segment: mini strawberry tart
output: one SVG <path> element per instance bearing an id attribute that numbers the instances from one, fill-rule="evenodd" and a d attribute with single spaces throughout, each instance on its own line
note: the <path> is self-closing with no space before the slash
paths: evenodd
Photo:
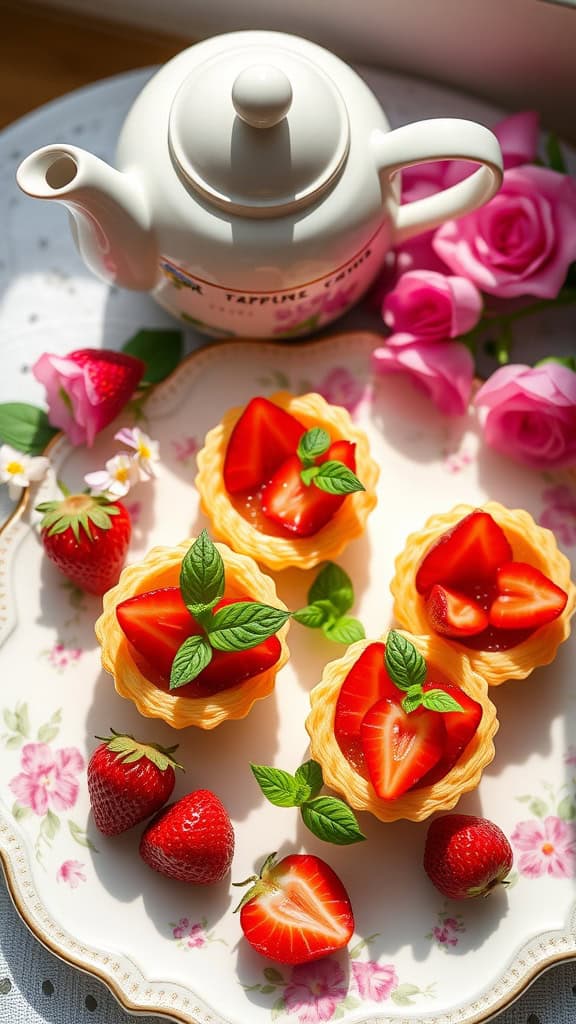
<path id="1" fill-rule="evenodd" d="M 173 548 L 159 547 L 152 549 L 143 561 L 125 568 L 117 585 L 104 595 L 103 612 L 96 624 L 96 636 L 101 646 L 103 667 L 113 676 L 117 693 L 133 701 L 142 716 L 161 719 L 178 730 L 192 725 L 209 730 L 228 719 L 245 718 L 254 703 L 272 693 L 277 673 L 290 657 L 285 641 L 290 614 L 278 598 L 273 581 L 248 557 L 237 554 L 222 544 L 213 545 L 205 530 L 196 541 L 185 541 Z"/>
<path id="2" fill-rule="evenodd" d="M 570 578 L 570 562 L 559 550 L 552 532 L 536 524 L 527 511 L 509 509 L 495 502 L 489 502 L 480 509 L 461 504 L 448 513 L 432 516 L 421 530 L 409 536 L 404 551 L 397 559 L 395 576 L 391 584 L 395 615 L 401 626 L 414 632 L 433 633 L 453 649 L 467 654 L 473 667 L 492 685 L 527 677 L 535 667 L 552 662 L 559 646 L 569 636 L 571 616 L 576 606 L 576 589 Z"/>
<path id="3" fill-rule="evenodd" d="M 376 505 L 376 484 L 380 469 L 371 458 L 367 436 L 353 424 L 346 409 L 328 404 L 320 395 L 312 393 L 300 396 L 277 392 L 271 398 L 255 397 L 245 407 L 228 410 L 220 424 L 207 434 L 204 447 L 198 454 L 198 474 L 196 482 L 205 514 L 209 517 L 215 534 L 231 546 L 275 570 L 290 567 L 311 568 L 324 560 L 336 558 L 349 542 L 363 533 L 368 515 Z"/>
<path id="4" fill-rule="evenodd" d="M 467 658 L 450 649 L 434 636 L 416 636 L 394 630 L 377 641 L 360 641 L 350 646 L 343 657 L 326 665 L 321 682 L 311 691 L 311 711 L 305 724 L 310 736 L 311 757 L 320 763 L 325 784 L 340 794 L 354 809 L 368 811 L 384 822 L 402 819 L 421 821 L 436 811 L 452 809 L 462 794 L 478 786 L 483 769 L 494 759 L 493 738 L 498 728 L 495 708 L 487 696 L 487 683 L 472 669 Z"/>

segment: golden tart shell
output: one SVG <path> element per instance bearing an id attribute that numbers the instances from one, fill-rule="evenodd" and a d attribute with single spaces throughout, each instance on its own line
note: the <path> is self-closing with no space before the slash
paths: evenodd
<path id="1" fill-rule="evenodd" d="M 102 613 L 95 625 L 96 636 L 100 644 L 103 668 L 112 675 L 117 692 L 134 703 L 142 716 L 161 719 L 174 728 L 178 729 L 195 726 L 209 731 L 227 719 L 240 719 L 246 716 L 255 702 L 268 696 L 273 690 L 277 673 L 289 658 L 286 636 L 289 626 L 288 621 L 277 633 L 281 646 L 280 659 L 271 668 L 220 693 L 205 697 L 182 697 L 159 689 L 142 674 L 132 658 L 127 640 L 117 621 L 116 606 L 128 598 L 159 588 L 178 585 L 182 559 L 193 542 L 193 537 L 174 547 L 154 547 L 143 560 L 122 570 L 118 584 L 104 595 Z M 234 598 L 248 594 L 256 600 L 285 610 L 286 606 L 279 600 L 273 580 L 262 572 L 254 560 L 233 551 L 224 544 L 216 544 L 224 562 L 226 577 L 226 596 Z"/>
<path id="2" fill-rule="evenodd" d="M 289 567 L 312 568 L 324 560 L 335 559 L 350 542 L 363 533 L 368 515 L 377 503 L 375 488 L 379 475 L 379 467 L 370 456 L 369 443 L 365 433 L 354 425 L 346 409 L 328 403 L 320 394 L 312 393 L 296 396 L 282 391 L 269 396 L 271 401 L 298 419 L 306 429 L 320 425 L 329 432 L 333 440 L 344 439 L 356 444 L 356 473 L 366 490 L 349 494 L 339 510 L 325 526 L 310 538 L 295 538 L 263 534 L 236 509 L 224 485 L 223 470 L 228 440 L 245 407 L 231 408 L 224 416 L 221 422 L 206 434 L 204 446 L 197 456 L 198 472 L 195 483 L 201 498 L 202 510 L 211 521 L 213 533 L 236 550 L 251 556 L 271 569 L 277 570 Z"/>
<path id="3" fill-rule="evenodd" d="M 483 714 L 477 730 L 459 760 L 445 776 L 432 785 L 408 791 L 395 800 L 383 800 L 378 797 L 370 781 L 355 771 L 340 749 L 334 730 L 336 706 L 341 687 L 347 675 L 366 647 L 375 642 L 386 642 L 386 635 L 375 640 L 362 640 L 350 646 L 343 657 L 326 665 L 321 680 L 310 693 L 311 709 L 305 726 L 309 734 L 311 757 L 321 764 L 325 784 L 340 794 L 354 809 L 369 812 L 382 821 L 408 820 L 421 821 L 437 811 L 451 810 L 463 794 L 477 787 L 483 770 L 495 757 L 493 738 L 499 727 L 495 707 L 489 699 L 487 684 L 472 668 L 467 658 L 430 636 L 416 636 L 400 631 L 413 643 L 425 659 L 428 666 L 428 679 L 455 684 L 483 706 Z"/>
<path id="4" fill-rule="evenodd" d="M 508 650 L 485 652 L 473 650 L 451 638 L 439 637 L 446 646 L 466 654 L 475 670 L 484 677 L 490 686 L 500 685 L 510 679 L 525 679 L 535 668 L 552 662 L 559 646 L 570 634 L 570 620 L 576 606 L 576 588 L 571 579 L 571 567 L 568 558 L 559 550 L 553 533 L 537 524 L 527 510 L 511 509 L 491 500 L 482 506 L 458 505 L 448 512 L 434 515 L 428 519 L 423 529 L 410 535 L 402 552 L 395 562 L 395 576 L 390 586 L 394 599 L 394 614 L 401 626 L 416 633 L 428 633 L 431 629 L 423 598 L 416 590 L 415 579 L 420 564 L 433 543 L 477 507 L 490 514 L 504 531 L 512 548 L 514 560 L 528 563 L 538 569 L 569 595 L 565 610 L 556 620 L 538 629 L 523 642 Z"/>

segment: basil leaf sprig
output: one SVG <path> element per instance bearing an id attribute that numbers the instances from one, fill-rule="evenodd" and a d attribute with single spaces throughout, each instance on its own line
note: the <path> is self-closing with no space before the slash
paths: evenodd
<path id="1" fill-rule="evenodd" d="M 204 529 L 183 557 L 179 583 L 183 600 L 190 614 L 202 628 L 202 633 L 189 636 L 177 651 L 172 666 L 168 689 L 174 690 L 195 679 L 211 661 L 214 650 L 231 652 L 250 649 L 270 638 L 287 622 L 290 612 L 253 601 L 239 601 L 214 611 L 215 606 L 225 594 L 225 572 L 222 557 Z"/>
<path id="2" fill-rule="evenodd" d="M 328 562 L 321 570 L 308 591 L 308 604 L 293 613 L 293 618 L 301 624 L 310 628 L 321 628 L 327 639 L 337 643 L 350 644 L 365 637 L 364 628 L 360 621 L 346 614 L 354 603 L 354 594 L 352 581 L 345 571 L 335 563 Z"/>
<path id="3" fill-rule="evenodd" d="M 323 840 L 338 845 L 348 845 L 362 841 L 366 838 L 361 832 L 355 816 L 351 809 L 340 799 L 325 795 L 319 795 L 323 784 L 322 769 L 315 760 L 309 760 L 300 766 L 293 775 L 286 771 L 270 766 L 250 764 L 251 769 L 265 797 L 274 805 L 280 807 L 298 807 L 304 824 L 314 835 Z"/>
<path id="4" fill-rule="evenodd" d="M 389 676 L 395 685 L 406 694 L 401 703 L 403 710 L 408 714 L 421 706 L 433 711 L 440 712 L 464 711 L 462 707 L 451 695 L 440 689 L 423 690 L 427 672 L 426 662 L 413 643 L 397 631 L 391 629 L 386 640 L 385 665 Z"/>
<path id="5" fill-rule="evenodd" d="M 302 466 L 300 473 L 301 480 L 307 486 L 313 484 L 321 490 L 334 495 L 345 495 L 358 491 L 365 491 L 364 486 L 354 472 L 338 460 L 328 460 L 318 465 L 316 460 L 327 452 L 331 445 L 330 435 L 323 428 L 313 427 L 305 432 L 298 443 L 297 454 Z"/>

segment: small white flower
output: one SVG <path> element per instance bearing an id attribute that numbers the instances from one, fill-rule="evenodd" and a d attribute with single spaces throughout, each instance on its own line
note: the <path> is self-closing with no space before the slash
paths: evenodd
<path id="1" fill-rule="evenodd" d="M 159 462 L 159 442 L 153 440 L 138 427 L 121 429 L 114 437 L 136 451 L 134 458 L 145 479 L 158 475 L 155 464 Z"/>
<path id="2" fill-rule="evenodd" d="M 85 475 L 84 479 L 91 489 L 93 494 L 99 494 L 106 493 L 118 498 L 124 497 L 133 485 L 140 481 L 140 473 L 138 465 L 135 459 L 124 453 L 120 453 L 107 461 L 104 470 L 97 471 Z"/>
<path id="3" fill-rule="evenodd" d="M 0 448 L 0 483 L 7 483 L 10 500 L 16 500 L 24 488 L 28 487 L 31 481 L 36 481 L 43 478 L 49 466 L 49 459 L 43 456 L 34 457 L 20 452 L 5 443 Z"/>

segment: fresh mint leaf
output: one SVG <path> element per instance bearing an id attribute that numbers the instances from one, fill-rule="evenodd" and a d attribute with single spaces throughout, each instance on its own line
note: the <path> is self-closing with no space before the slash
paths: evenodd
<path id="1" fill-rule="evenodd" d="M 351 809 L 341 800 L 327 796 L 320 796 L 303 804 L 301 808 L 301 814 L 305 825 L 314 835 L 323 840 L 338 845 L 347 845 L 361 841 L 366 838 L 361 832 L 355 816 Z"/>
<path id="2" fill-rule="evenodd" d="M 124 344 L 122 351 L 142 360 L 147 366 L 142 379 L 143 383 L 154 384 L 168 377 L 176 367 L 182 358 L 183 344 L 183 336 L 181 331 L 172 329 L 141 329 Z"/>
<path id="3" fill-rule="evenodd" d="M 314 485 L 325 492 L 336 495 L 346 495 L 358 491 L 365 491 L 364 486 L 355 474 L 344 464 L 336 460 L 329 460 L 318 466 L 318 472 L 313 478 Z"/>
<path id="4" fill-rule="evenodd" d="M 331 602 L 340 615 L 344 615 L 352 606 L 354 601 L 354 594 L 352 581 L 346 572 L 334 562 L 328 562 L 320 571 L 312 584 L 308 593 L 308 600 L 311 605 L 320 601 L 327 600 Z"/>
<path id="5" fill-rule="evenodd" d="M 292 613 L 292 618 L 300 624 L 312 629 L 321 627 L 327 621 L 331 614 L 329 609 L 325 607 L 326 603 L 310 604 Z"/>
<path id="6" fill-rule="evenodd" d="M 290 612 L 281 610 L 255 602 L 237 602 L 219 609 L 214 615 L 208 630 L 208 639 L 213 648 L 224 651 L 235 651 L 248 649 L 266 640 L 277 632 L 290 617 Z"/>
<path id="7" fill-rule="evenodd" d="M 194 635 L 187 638 L 178 650 L 176 654 L 172 665 L 169 686 L 170 691 L 176 689 L 196 678 L 212 659 L 212 648 L 203 635 Z"/>
<path id="8" fill-rule="evenodd" d="M 391 629 L 386 640 L 385 663 L 388 673 L 392 680 L 399 689 L 407 691 L 413 686 L 422 685 L 426 677 L 426 662 L 413 644 L 399 632 Z"/>
<path id="9" fill-rule="evenodd" d="M 273 805 L 281 807 L 291 807 L 298 806 L 310 796 L 310 788 L 304 779 L 298 780 L 289 773 L 281 769 L 269 766 L 250 764 L 251 769 L 264 795 Z"/>
<path id="10" fill-rule="evenodd" d="M 20 452 L 34 456 L 42 453 L 46 446 L 58 431 L 49 423 L 47 413 L 36 406 L 26 403 L 11 402 L 0 404 L 0 440 Z"/>
<path id="11" fill-rule="evenodd" d="M 328 639 L 334 642 L 348 645 L 365 638 L 365 633 L 364 628 L 361 622 L 355 618 L 346 616 L 342 616 L 333 623 L 327 623 L 323 628 L 323 632 Z"/>
<path id="12" fill-rule="evenodd" d="M 223 596 L 225 587 L 224 564 L 221 555 L 210 539 L 206 530 L 204 530 L 183 557 L 180 575 L 180 588 L 184 602 L 192 615 L 196 615 L 214 607 Z"/>
<path id="13" fill-rule="evenodd" d="M 416 687 L 417 693 L 407 693 L 401 702 L 401 707 L 408 715 L 423 704 L 423 693 L 421 687 Z"/>
<path id="14" fill-rule="evenodd" d="M 462 712 L 464 708 L 451 695 L 440 689 L 433 689 L 423 693 L 422 699 L 422 703 L 427 709 L 442 713 L 455 711 Z"/>
<path id="15" fill-rule="evenodd" d="M 296 780 L 307 786 L 309 790 L 309 799 L 316 797 L 323 785 L 323 779 L 321 765 L 312 759 L 310 759 L 297 768 L 295 775 Z"/>
<path id="16" fill-rule="evenodd" d="M 315 465 L 311 465 L 306 467 L 301 470 L 300 475 L 301 479 L 305 486 L 310 486 L 313 480 L 318 474 L 321 468 Z"/>
<path id="17" fill-rule="evenodd" d="M 300 439 L 297 450 L 297 454 L 304 467 L 310 466 L 314 463 L 315 459 L 326 452 L 330 446 L 331 441 L 330 436 L 324 428 L 315 427 L 308 430 Z"/>

